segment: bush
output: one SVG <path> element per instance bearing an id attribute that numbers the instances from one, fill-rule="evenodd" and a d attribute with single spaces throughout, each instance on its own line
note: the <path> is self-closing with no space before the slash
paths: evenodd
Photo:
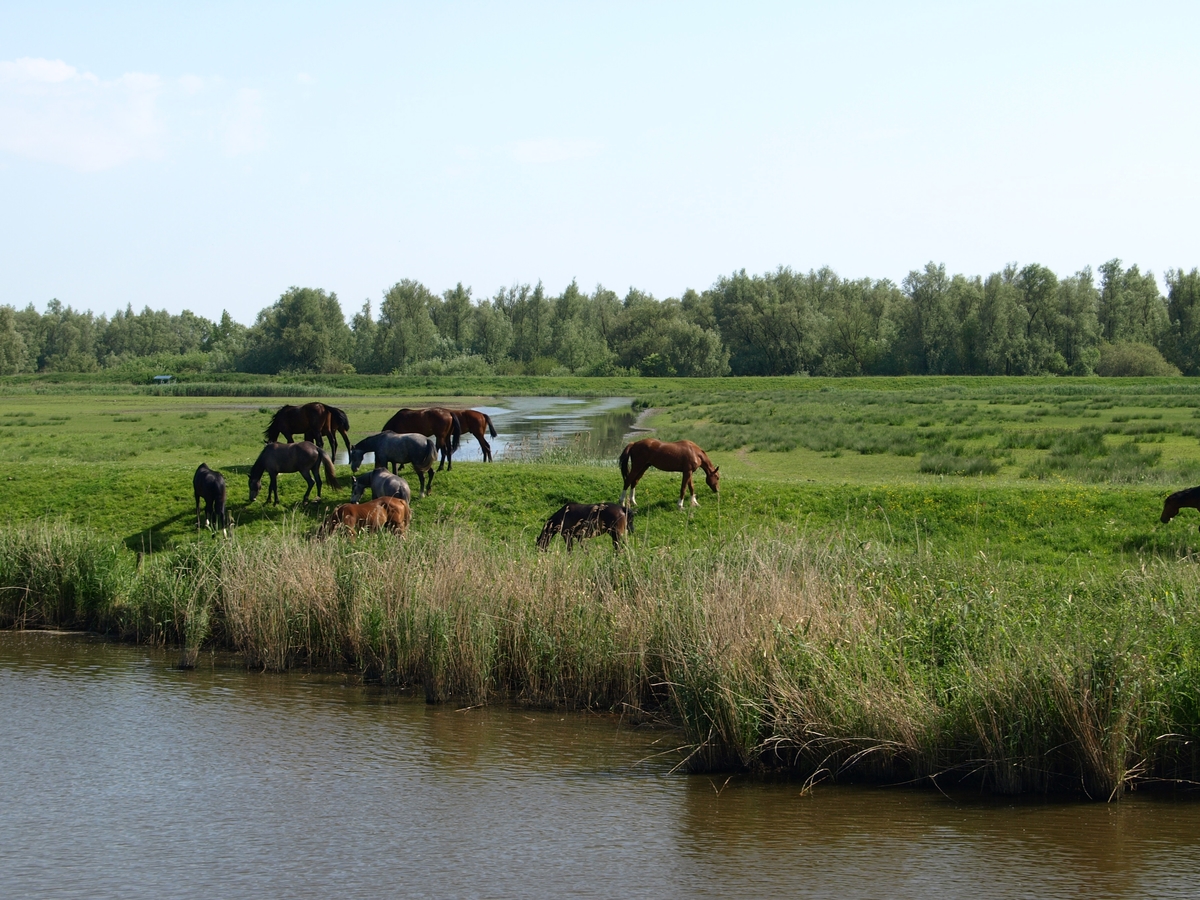
<path id="1" fill-rule="evenodd" d="M 1181 372 L 1177 367 L 1168 362 L 1156 348 L 1147 343 L 1123 342 L 1112 344 L 1103 344 L 1100 348 L 1100 360 L 1095 369 L 1097 375 L 1108 377 L 1180 376 Z"/>

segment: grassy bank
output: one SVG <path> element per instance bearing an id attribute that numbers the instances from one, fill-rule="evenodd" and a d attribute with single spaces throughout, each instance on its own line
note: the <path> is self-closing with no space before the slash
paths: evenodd
<path id="1" fill-rule="evenodd" d="M 1189 510 L 1167 526 L 1157 522 L 1165 492 L 1200 482 L 1200 383 L 1183 379 L 367 379 L 332 376 L 307 383 L 230 377 L 143 395 L 80 381 L 0 380 L 0 501 L 9 523 L 0 533 L 0 626 L 88 628 L 128 639 L 239 652 L 252 667 L 332 667 L 460 703 L 498 699 L 639 711 L 680 724 L 689 768 L 782 769 L 805 778 L 965 781 L 1003 792 L 1067 789 L 1102 799 L 1155 779 L 1200 781 L 1200 699 L 1196 512 Z M 720 497 L 700 487 L 701 508 L 677 511 L 679 476 L 651 471 L 639 487 L 638 530 L 621 556 L 595 541 L 581 553 L 534 553 L 534 539 L 548 515 L 566 501 L 616 500 L 621 488 L 616 463 L 561 446 L 534 460 L 454 464 L 427 498 L 416 498 L 408 539 L 309 540 L 327 506 L 349 498 L 345 489 L 300 509 L 300 476 L 281 477 L 281 507 L 247 503 L 246 476 L 270 414 L 291 391 L 340 398 L 356 438 L 375 429 L 398 407 L 450 400 L 491 402 L 507 394 L 633 396 L 659 437 L 697 439 L 722 469 Z M 201 460 L 227 473 L 235 530 L 229 542 L 194 530 L 191 474 Z"/>
<path id="2" fill-rule="evenodd" d="M 627 554 L 542 554 L 496 544 L 473 530 L 444 525 L 399 543 L 393 538 L 314 542 L 287 525 L 273 535 L 194 544 L 138 560 L 109 540 L 78 530 L 35 526 L 0 530 L 0 625 L 88 628 L 124 637 L 240 652 L 250 666 L 281 670 L 300 665 L 350 669 L 382 682 L 423 690 L 429 699 L 475 703 L 509 697 L 529 702 L 621 709 L 666 717 L 684 728 L 687 766 L 693 769 L 782 769 L 802 777 L 978 784 L 999 792 L 1066 790 L 1105 800 L 1134 785 L 1162 779 L 1200 780 L 1200 577 L 1194 564 L 1159 561 L 1100 576 L 1085 563 L 1056 573 L 1019 563 L 945 556 L 890 545 L 814 539 L 785 526 L 688 552 L 636 548 Z"/>

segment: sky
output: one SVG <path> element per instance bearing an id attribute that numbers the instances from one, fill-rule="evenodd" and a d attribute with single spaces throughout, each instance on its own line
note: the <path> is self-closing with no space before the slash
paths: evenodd
<path id="1" fill-rule="evenodd" d="M 0 0 L 0 304 L 43 307 L 50 298 L 100 314 L 133 305 L 219 317 L 223 309 L 245 324 L 294 284 L 335 291 L 348 316 L 406 277 L 440 292 L 462 281 L 479 300 L 510 284 L 542 282 L 554 294 L 576 279 L 583 290 L 640 288 L 663 299 L 735 272 L 831 267 L 842 276 L 900 279 L 931 260 L 972 276 L 1037 261 L 1063 275 L 1116 258 L 1157 272 L 1200 265 L 1200 66 L 1195 63 L 1200 3 L 442 3 L 18 4 Z"/>

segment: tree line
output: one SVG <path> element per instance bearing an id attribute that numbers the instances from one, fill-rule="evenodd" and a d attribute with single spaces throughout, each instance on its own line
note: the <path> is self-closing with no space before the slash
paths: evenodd
<path id="1" fill-rule="evenodd" d="M 347 321 L 336 294 L 318 288 L 292 287 L 246 328 L 225 313 L 217 323 L 191 313 L 125 309 L 109 316 L 78 311 L 53 299 L 44 311 L 0 305 L 0 374 L 61 371 L 88 372 L 151 360 L 180 372 L 440 374 L 636 375 L 640 376 L 994 374 L 1200 374 L 1200 270 L 1169 270 L 1165 297 L 1153 275 L 1115 259 L 1061 278 L 1043 265 L 1010 266 L 987 276 L 952 275 L 932 262 L 902 280 L 842 279 L 828 267 L 803 273 L 784 267 L 757 276 L 738 271 L 705 289 L 661 300 L 632 287 L 623 297 L 601 285 L 589 294 L 573 282 L 559 295 L 549 295 L 541 283 L 511 286 L 478 301 L 461 283 L 439 295 L 418 281 L 402 280 L 386 290 L 376 311 L 369 301 Z"/>

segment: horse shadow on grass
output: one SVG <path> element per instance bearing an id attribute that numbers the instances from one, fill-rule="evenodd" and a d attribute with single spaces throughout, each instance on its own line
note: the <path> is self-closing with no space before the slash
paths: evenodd
<path id="1" fill-rule="evenodd" d="M 190 519 L 194 521 L 195 515 L 194 510 L 186 510 L 162 520 L 142 530 L 124 538 L 124 544 L 130 550 L 145 553 L 152 553 L 168 548 L 172 542 L 173 535 L 167 531 L 172 526 L 184 519 Z"/>

